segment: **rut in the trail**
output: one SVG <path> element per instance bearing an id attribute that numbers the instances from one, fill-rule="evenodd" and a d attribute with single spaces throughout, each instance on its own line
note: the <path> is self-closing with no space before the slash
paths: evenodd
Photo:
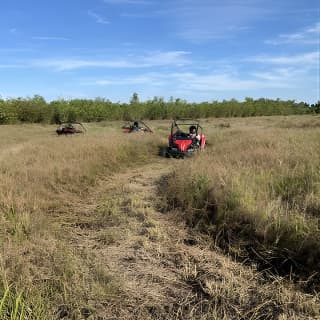
<path id="1" fill-rule="evenodd" d="M 76 252 L 86 256 L 89 267 L 100 272 L 102 285 L 107 292 L 103 298 L 88 297 L 88 303 L 91 307 L 89 319 L 277 319 L 282 312 L 282 308 L 277 302 L 277 294 L 281 294 L 280 286 L 274 294 L 268 284 L 263 284 L 258 274 L 253 271 L 208 248 L 205 240 L 189 231 L 177 213 L 163 213 L 157 210 L 160 200 L 157 194 L 157 180 L 169 171 L 161 160 L 156 163 L 116 175 L 111 179 L 102 182 L 96 192 L 105 194 L 104 200 L 97 205 L 97 197 L 93 195 L 90 201 L 78 207 L 74 213 L 66 217 L 64 228 L 69 242 Z"/>

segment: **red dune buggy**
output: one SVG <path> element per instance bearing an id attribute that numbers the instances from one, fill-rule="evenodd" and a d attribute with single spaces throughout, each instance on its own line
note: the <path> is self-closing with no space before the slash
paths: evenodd
<path id="1" fill-rule="evenodd" d="M 56 130 L 56 133 L 59 135 L 63 135 L 61 134 L 67 135 L 71 134 L 84 133 L 86 130 L 84 126 L 81 123 L 77 122 L 64 122 L 60 124 Z"/>
<path id="2" fill-rule="evenodd" d="M 204 149 L 206 144 L 206 139 L 198 120 L 190 119 L 181 119 L 172 121 L 171 129 L 171 133 L 168 139 L 168 145 L 165 156 L 167 157 L 182 158 L 187 157 L 193 155 L 196 151 Z"/>
<path id="3" fill-rule="evenodd" d="M 122 127 L 123 132 L 127 133 L 140 132 L 149 133 L 153 133 L 153 132 L 143 121 L 139 120 L 140 121 L 136 120 L 134 121 L 130 121 L 124 125 Z"/>

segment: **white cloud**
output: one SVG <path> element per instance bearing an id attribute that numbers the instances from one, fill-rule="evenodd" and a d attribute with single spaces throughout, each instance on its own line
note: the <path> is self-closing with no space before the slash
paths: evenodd
<path id="1" fill-rule="evenodd" d="M 276 76 L 272 76 L 272 73 L 261 74 L 257 73 L 250 76 L 246 79 L 236 75 L 236 72 L 227 74 L 227 73 L 218 73 L 213 72 L 205 74 L 199 74 L 194 72 L 150 73 L 146 73 L 130 77 L 118 77 L 98 79 L 82 82 L 83 85 L 116 86 L 143 85 L 146 87 L 161 87 L 167 90 L 178 90 L 176 91 L 186 90 L 190 92 L 201 92 L 205 93 L 216 92 L 229 92 L 247 90 L 252 90 L 272 88 L 287 88 L 293 86 L 292 82 L 286 80 L 290 80 L 289 74 L 283 73 L 282 75 L 280 71 Z"/>
<path id="2" fill-rule="evenodd" d="M 240 26 L 230 25 L 228 26 L 218 26 L 215 28 L 209 27 L 211 26 L 201 28 L 201 27 L 188 27 L 182 31 L 177 33 L 177 36 L 189 41 L 197 43 L 205 42 L 211 40 L 233 39 L 238 33 L 250 29 L 246 26 Z"/>
<path id="3" fill-rule="evenodd" d="M 102 1 L 108 4 L 130 4 L 134 5 L 139 4 L 150 4 L 154 3 L 152 1 L 142 0 L 104 0 Z"/>
<path id="4" fill-rule="evenodd" d="M 307 69 L 302 66 L 295 66 L 293 67 L 291 66 L 286 68 L 281 67 L 281 68 L 276 67 L 274 68 L 268 69 L 268 71 L 252 71 L 251 74 L 252 76 L 267 82 L 274 82 L 278 83 L 280 87 L 283 86 L 292 87 L 296 84 L 302 82 L 311 77 L 312 77 L 312 73 Z"/>
<path id="5" fill-rule="evenodd" d="M 286 80 L 293 75 L 297 71 L 293 68 L 281 68 L 279 69 L 275 69 L 267 71 L 253 71 L 252 74 L 255 77 L 263 80 L 270 81 L 282 81 Z"/>
<path id="6" fill-rule="evenodd" d="M 94 60 L 76 59 L 72 59 L 68 58 L 66 59 L 39 59 L 31 61 L 31 66 L 36 67 L 53 68 L 59 71 L 75 70 L 76 69 L 92 67 L 118 68 L 128 68 L 133 66 L 126 61 L 120 60 L 109 61 L 103 60 Z"/>
<path id="7" fill-rule="evenodd" d="M 64 41 L 69 40 L 71 39 L 65 37 L 49 36 L 32 36 L 31 39 L 36 40 L 46 40 L 44 41 L 49 40 L 49 41 L 52 40 L 60 40 Z"/>
<path id="8" fill-rule="evenodd" d="M 280 56 L 258 56 L 246 59 L 249 61 L 260 62 L 260 63 L 282 65 L 302 65 L 306 67 L 307 66 L 314 65 L 316 66 L 319 62 L 319 52 L 308 52 L 310 53 L 298 54 L 300 55 Z"/>
<path id="9" fill-rule="evenodd" d="M 317 22 L 316 24 L 306 29 L 306 33 L 315 33 L 319 35 L 320 31 L 320 22 Z"/>
<path id="10" fill-rule="evenodd" d="M 128 77 L 118 78 L 106 79 L 102 79 L 85 81 L 84 80 L 83 85 L 92 85 L 107 86 L 114 85 L 118 86 L 133 85 L 143 85 L 141 84 L 148 86 L 148 85 L 153 86 L 163 86 L 167 83 L 165 79 L 161 74 L 157 73 L 146 73 L 144 74 Z"/>
<path id="11" fill-rule="evenodd" d="M 100 15 L 90 10 L 88 11 L 88 15 L 95 19 L 96 23 L 101 24 L 109 24 L 110 22 Z"/>
<path id="12" fill-rule="evenodd" d="M 147 55 L 141 56 L 130 56 L 129 58 L 104 60 L 76 59 L 69 58 L 63 59 L 40 59 L 31 61 L 31 66 L 36 67 L 54 68 L 59 71 L 75 70 L 76 69 L 93 67 L 110 68 L 136 68 L 157 67 L 169 65 L 172 66 L 180 66 L 188 64 L 189 60 L 185 56 L 190 52 L 180 51 L 171 51 L 167 52 L 154 52 Z"/>
<path id="13" fill-rule="evenodd" d="M 33 50 L 29 48 L 0 48 L 0 53 L 12 53 L 27 52 L 32 52 Z"/>
<path id="14" fill-rule="evenodd" d="M 153 15 L 149 13 L 151 12 L 137 13 L 132 13 L 124 12 L 120 14 L 121 17 L 128 18 L 151 18 L 152 16 Z"/>
<path id="15" fill-rule="evenodd" d="M 270 13 L 269 10 L 258 5 L 257 1 L 234 1 L 230 0 L 220 1 L 215 1 L 199 0 L 197 1 L 182 1 L 176 2 L 175 8 L 165 14 L 171 16 L 176 26 L 176 35 L 190 42 L 197 43 L 207 42 L 211 40 L 230 39 L 238 35 L 242 32 L 250 28 L 251 24 L 256 20 L 264 19 Z"/>
<path id="16" fill-rule="evenodd" d="M 23 68 L 23 66 L 18 64 L 0 64 L 0 69 L 4 69 L 17 68 Z"/>
<path id="17" fill-rule="evenodd" d="M 181 32 L 177 32 L 177 36 L 189 41 L 196 42 L 201 42 L 210 40 L 214 40 L 231 38 L 233 36 L 230 34 L 226 34 L 220 31 L 214 31 L 202 29 L 192 28 L 191 29 L 187 29 Z"/>
<path id="18" fill-rule="evenodd" d="M 320 31 L 320 22 L 306 28 L 300 32 L 288 34 L 280 34 L 276 39 L 270 40 L 266 40 L 265 43 L 268 44 L 272 45 L 293 44 L 319 44 L 320 40 L 319 41 Z"/>
<path id="19" fill-rule="evenodd" d="M 283 86 L 283 83 L 276 83 L 273 81 L 267 82 L 264 80 L 254 79 L 246 79 L 238 77 L 232 74 L 224 74 L 214 73 L 203 75 L 192 73 L 176 73 L 171 76 L 180 83 L 180 89 L 185 89 L 208 92 L 223 91 L 231 91 L 252 90 L 264 88 L 272 88 L 279 87 Z"/>
<path id="20" fill-rule="evenodd" d="M 142 61 L 148 66 L 154 66 L 169 65 L 182 66 L 188 64 L 190 61 L 185 57 L 191 53 L 192 52 L 182 51 L 169 51 L 167 52 L 153 52 L 151 53 L 147 56 L 142 57 Z"/>

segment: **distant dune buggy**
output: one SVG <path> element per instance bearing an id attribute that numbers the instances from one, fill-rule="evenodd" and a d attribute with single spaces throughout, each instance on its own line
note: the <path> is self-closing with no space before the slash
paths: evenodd
<path id="1" fill-rule="evenodd" d="M 67 122 L 63 122 L 65 123 L 61 123 L 56 130 L 56 133 L 59 135 L 67 135 L 72 134 L 85 133 L 86 129 L 85 128 L 81 123 L 77 122 L 71 122 L 73 123 Z"/>
<path id="2" fill-rule="evenodd" d="M 179 119 L 172 122 L 171 128 L 171 132 L 168 139 L 168 146 L 165 151 L 165 156 L 167 157 L 182 158 L 186 157 L 191 156 L 197 151 L 204 149 L 206 144 L 206 139 L 198 120 L 190 119 Z"/>
<path id="3" fill-rule="evenodd" d="M 140 121 L 134 120 L 136 121 L 130 121 L 124 125 L 122 127 L 123 132 L 128 133 L 140 132 L 149 133 L 153 133 L 153 132 L 143 121 L 139 120 Z"/>

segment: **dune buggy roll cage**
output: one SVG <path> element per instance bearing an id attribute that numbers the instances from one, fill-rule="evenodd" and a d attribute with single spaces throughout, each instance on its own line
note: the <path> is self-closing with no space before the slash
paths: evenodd
<path id="1" fill-rule="evenodd" d="M 196 128 L 196 133 L 198 134 L 200 128 L 201 134 L 203 129 L 200 125 L 199 120 L 190 118 L 177 118 L 173 120 L 171 127 L 171 136 L 175 132 L 180 130 L 180 127 L 178 126 L 195 126 Z"/>
<path id="2" fill-rule="evenodd" d="M 67 128 L 69 125 L 73 127 L 73 125 L 80 125 L 84 132 L 86 132 L 86 128 L 84 127 L 82 123 L 78 122 L 69 122 L 65 121 L 67 122 L 62 122 L 58 124 L 58 128 Z"/>
<path id="3" fill-rule="evenodd" d="M 139 124 L 139 128 L 141 123 L 145 129 L 146 128 L 148 132 L 154 133 L 153 132 L 149 126 L 143 121 L 138 119 L 134 119 L 136 120 L 128 120 L 124 126 L 122 128 L 128 127 L 132 127 L 132 125 L 134 122 L 138 122 Z"/>

